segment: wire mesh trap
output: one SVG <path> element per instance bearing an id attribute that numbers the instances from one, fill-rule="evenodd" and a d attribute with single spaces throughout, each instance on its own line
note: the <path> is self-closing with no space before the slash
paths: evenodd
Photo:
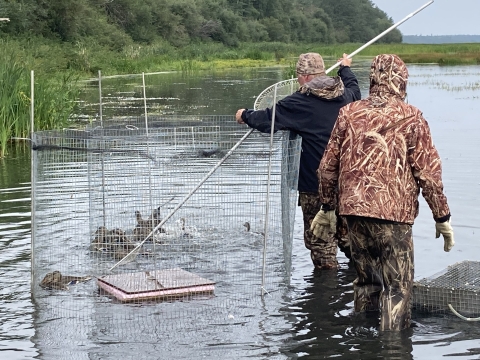
<path id="1" fill-rule="evenodd" d="M 466 320 L 478 320 L 476 318 L 480 316 L 480 262 L 466 260 L 449 266 L 442 271 L 430 277 L 414 282 L 413 301 L 414 308 L 421 311 L 437 313 L 452 313 Z"/>
<path id="2" fill-rule="evenodd" d="M 80 130 L 44 131 L 32 133 L 32 293 L 39 310 L 39 318 L 46 330 L 55 332 L 67 329 L 70 321 L 75 320 L 88 329 L 101 325 L 111 336 L 122 336 L 120 324 L 135 321 L 135 331 L 130 330 L 128 337 L 141 336 L 149 326 L 160 326 L 154 321 L 161 308 L 162 326 L 178 326 L 193 319 L 198 323 L 220 323 L 232 316 L 249 318 L 262 302 L 262 294 L 281 294 L 289 282 L 301 139 L 286 132 L 277 132 L 270 145 L 270 137 L 256 132 L 237 144 L 247 129 L 236 123 L 233 116 L 160 116 L 145 118 L 118 118 Z"/>

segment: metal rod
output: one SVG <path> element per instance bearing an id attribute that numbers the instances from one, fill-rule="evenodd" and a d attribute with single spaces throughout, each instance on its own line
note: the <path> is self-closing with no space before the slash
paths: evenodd
<path id="1" fill-rule="evenodd" d="M 365 48 L 370 45 L 401 24 L 434 2 L 435 1 L 431 0 L 420 8 L 415 11 L 380 34 L 350 54 L 348 57 L 349 59 Z M 262 98 L 269 92 L 273 89 L 275 85 L 279 85 L 283 83 L 291 81 L 292 80 L 284 80 L 268 87 L 261 92 L 257 97 L 254 103 L 256 106 Z M 341 64 L 341 62 L 337 62 L 336 64 L 326 70 L 325 73 L 327 74 Z"/>
<path id="2" fill-rule="evenodd" d="M 30 120 L 31 130 L 31 134 L 33 134 L 35 130 L 34 127 L 34 72 L 35 71 L 31 70 L 31 95 L 30 114 Z"/>
<path id="3" fill-rule="evenodd" d="M 277 86 L 275 86 L 274 91 L 274 99 L 272 111 L 272 121 L 270 137 L 270 152 L 268 169 L 267 182 L 266 207 L 264 226 L 264 240 L 263 253 L 262 276 L 261 294 L 263 297 L 266 291 L 265 286 L 266 263 L 267 243 L 268 235 L 268 231 L 269 221 L 268 223 L 269 215 L 270 186 L 271 176 L 271 166 L 273 151 L 273 138 L 275 131 L 274 129 L 275 125 L 275 114 L 276 106 L 277 90 Z"/>
<path id="4" fill-rule="evenodd" d="M 104 154 L 102 151 L 101 156 L 101 162 L 102 184 L 102 214 L 103 226 L 106 227 L 106 213 L 105 208 L 106 204 L 105 197 L 105 173 L 104 158 Z M 103 140 L 103 137 L 104 131 L 103 126 L 102 93 L 102 80 L 101 69 L 98 72 L 98 77 L 99 99 L 99 112 L 100 124 L 102 129 L 101 136 Z M 101 145 L 105 143 L 102 141 Z"/>
<path id="5" fill-rule="evenodd" d="M 98 73 L 98 79 L 99 97 L 99 110 L 100 124 L 102 128 L 103 126 L 103 112 L 102 107 L 103 109 L 102 102 L 102 85 L 101 80 L 102 82 L 101 70 L 99 70 Z"/>
<path id="6" fill-rule="evenodd" d="M 145 73 L 142 72 L 142 88 L 143 92 L 144 112 L 145 125 L 146 145 L 146 151 L 148 155 L 149 153 L 149 138 L 148 117 L 147 103 L 146 92 L 145 77 Z M 152 200 L 152 193 L 151 164 L 152 163 L 148 162 L 149 184 L 149 204 L 151 209 L 153 207 Z M 152 225 L 153 227 L 154 220 L 152 216 Z"/>
<path id="7" fill-rule="evenodd" d="M 347 58 L 351 58 L 370 45 L 391 31 L 396 28 L 403 23 L 425 8 L 430 5 L 435 1 L 431 0 L 415 11 L 408 15 L 404 18 L 390 27 L 380 34 L 375 37 L 365 44 L 347 56 Z M 326 73 L 328 73 L 334 69 L 341 64 L 341 60 L 334 65 L 328 69 L 327 68 Z"/>
<path id="8" fill-rule="evenodd" d="M 34 254 L 35 227 L 35 218 L 36 220 L 35 211 L 35 170 L 36 172 L 35 160 L 36 156 L 34 152 L 33 147 L 31 147 L 31 225 L 31 254 Z M 34 137 L 34 77 L 34 72 L 35 71 L 31 70 L 31 88 L 30 101 L 31 101 L 30 108 L 30 138 L 33 143 Z M 33 293 L 34 282 L 35 256 L 31 256 L 31 287 Z"/>

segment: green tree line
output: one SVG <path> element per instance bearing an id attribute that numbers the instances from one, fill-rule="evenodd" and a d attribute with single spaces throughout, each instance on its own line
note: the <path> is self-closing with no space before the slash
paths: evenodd
<path id="1" fill-rule="evenodd" d="M 104 74 L 134 73 L 164 70 L 194 71 L 201 66 L 218 67 L 221 61 L 226 67 L 234 60 L 238 66 L 252 66 L 253 62 L 272 61 L 285 65 L 287 60 L 307 50 L 316 51 L 318 45 L 323 55 L 340 55 L 335 44 L 342 44 L 342 51 L 346 51 L 347 43 L 364 43 L 391 26 L 392 22 L 385 13 L 374 6 L 369 0 L 0 0 L 0 18 L 9 18 L 10 21 L 0 21 L 0 130 L 0 158 L 6 154 L 12 138 L 26 138 L 30 132 L 30 69 L 35 71 L 35 130 L 60 128 L 69 121 L 70 114 L 74 112 L 78 90 L 75 79 L 98 74 L 99 69 Z M 385 43 L 401 43 L 401 33 L 395 29 L 379 41 Z"/>
<path id="2" fill-rule="evenodd" d="M 370 0 L 150 0 L 0 0 L 0 17 L 10 17 L 10 22 L 0 22 L 0 36 L 27 37 L 38 37 L 72 43 L 80 41 L 87 41 L 106 47 L 110 50 L 119 50 L 128 45 L 139 43 L 151 44 L 156 41 L 165 41 L 178 48 L 196 42 L 218 42 L 235 48 L 240 42 L 290 42 L 330 44 L 352 42 L 359 43 L 366 42 L 393 24 L 392 20 L 381 10 L 375 7 Z M 402 41 L 402 35 L 397 29 L 382 38 L 380 42 L 393 43 Z"/>

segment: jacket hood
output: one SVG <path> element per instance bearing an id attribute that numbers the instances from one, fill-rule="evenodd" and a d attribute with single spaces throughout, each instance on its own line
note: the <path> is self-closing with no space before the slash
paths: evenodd
<path id="1" fill-rule="evenodd" d="M 311 81 L 310 81 L 299 88 L 300 93 L 309 95 L 311 94 L 320 98 L 325 99 L 333 99 L 339 97 L 344 94 L 345 89 L 343 82 L 339 76 L 332 77 L 324 75 L 313 78 Z"/>
<path id="2" fill-rule="evenodd" d="M 397 96 L 403 100 L 406 96 L 406 89 L 408 77 L 408 71 L 405 64 L 397 55 L 391 54 L 382 54 L 377 56 L 376 56 L 372 62 L 370 72 L 370 95 L 382 97 Z"/>

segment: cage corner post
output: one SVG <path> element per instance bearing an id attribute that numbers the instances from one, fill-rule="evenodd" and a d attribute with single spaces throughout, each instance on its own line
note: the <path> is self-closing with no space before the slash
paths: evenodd
<path id="1" fill-rule="evenodd" d="M 34 145 L 35 141 L 34 130 L 35 132 L 34 123 L 34 72 L 35 71 L 31 70 L 30 75 L 30 131 L 31 153 L 31 191 L 30 195 L 31 201 L 31 262 L 31 288 L 33 291 L 34 277 L 34 259 L 33 252 L 34 248 L 35 232 L 35 221 L 34 223 L 35 215 L 35 195 L 35 184 L 34 180 L 35 170 Z"/>

